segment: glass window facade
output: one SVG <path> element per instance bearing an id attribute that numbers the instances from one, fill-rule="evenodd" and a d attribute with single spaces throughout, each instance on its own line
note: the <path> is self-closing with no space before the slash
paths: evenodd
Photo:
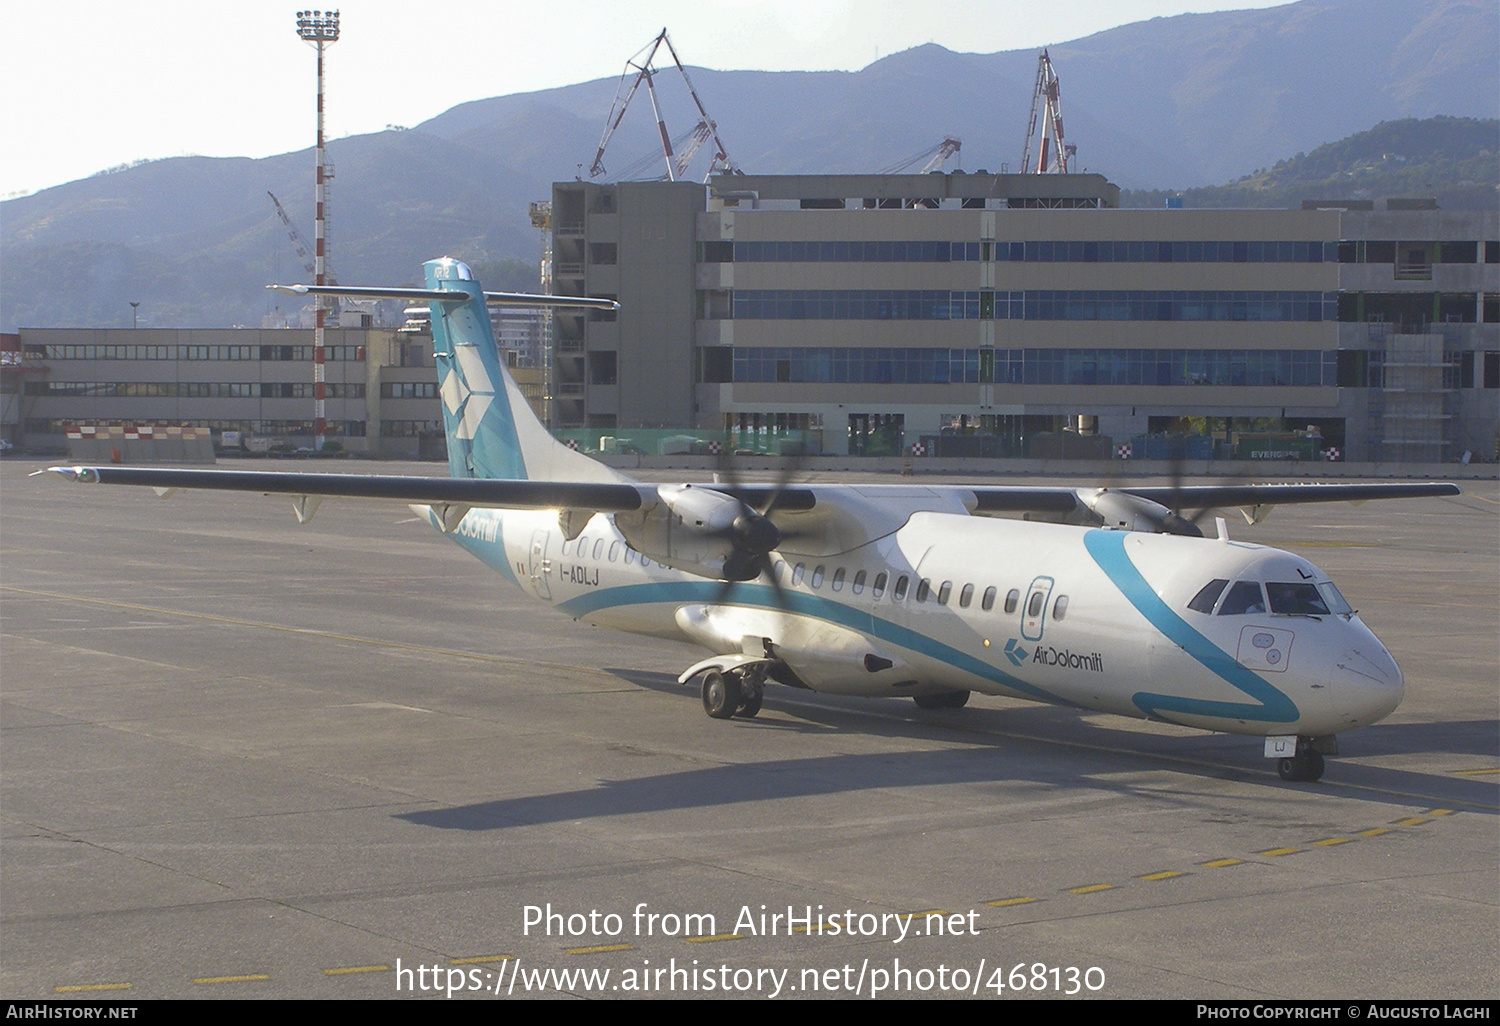
<path id="1" fill-rule="evenodd" d="M 1338 260 L 1338 243 L 1318 241 L 1074 241 L 1050 240 L 1005 242 L 878 241 L 779 241 L 703 243 L 699 259 L 709 263 L 736 262 L 956 262 L 961 261 L 1127 263 L 1319 263 Z"/>
<path id="2" fill-rule="evenodd" d="M 734 319 L 761 320 L 954 320 L 971 319 L 1050 320 L 1319 322 L 1338 320 L 1338 293 L 1307 291 L 1194 291 L 1170 290 L 1118 291 L 1099 290 L 957 291 L 918 290 L 736 290 L 725 310 Z M 700 312 L 709 319 L 718 319 L 713 303 L 699 302 Z"/>
<path id="3" fill-rule="evenodd" d="M 1303 387 L 1333 387 L 1337 380 L 1337 350 L 1197 350 L 1175 349 L 985 349 L 837 347 L 737 347 L 734 352 L 734 382 L 741 383 L 941 384 L 993 382 L 1032 385 L 1114 385 Z"/>

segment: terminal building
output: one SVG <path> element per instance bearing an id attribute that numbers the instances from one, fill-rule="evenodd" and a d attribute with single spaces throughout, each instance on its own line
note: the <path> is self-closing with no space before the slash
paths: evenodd
<path id="1" fill-rule="evenodd" d="M 63 450 L 81 431 L 154 426 L 208 428 L 218 448 L 298 449 L 314 445 L 313 329 L 24 329 L 0 339 L 0 430 L 7 441 L 29 449 Z M 443 458 L 446 450 L 430 332 L 422 322 L 402 328 L 327 328 L 325 347 L 325 440 L 341 451 L 394 458 Z M 497 319 L 494 330 L 519 385 L 540 415 L 543 397 L 539 317 Z"/>
<path id="2" fill-rule="evenodd" d="M 1100 175 L 952 174 L 715 177 L 711 182 L 555 183 L 552 196 L 553 291 L 619 299 L 618 314 L 555 312 L 549 345 L 537 319 L 497 331 L 523 386 L 557 431 L 603 451 L 634 433 L 732 435 L 735 448 L 838 454 L 1018 457 L 1165 457 L 1168 436 L 1186 437 L 1189 456 L 1423 462 L 1495 458 L 1500 401 L 1500 213 L 1443 210 L 1426 200 L 1310 200 L 1297 210 L 1118 209 L 1119 190 Z M 26 329 L 0 347 L 0 428 L 19 445 L 63 447 L 71 425 L 162 422 L 311 443 L 311 330 Z M 330 329 L 327 369 L 329 435 L 345 449 L 389 456 L 439 455 L 443 441 L 430 338 L 418 316 L 401 329 Z"/>
<path id="3" fill-rule="evenodd" d="M 557 183 L 553 193 L 555 291 L 618 298 L 618 315 L 559 316 L 554 346 L 553 424 L 601 432 L 692 425 L 754 436 L 796 435 L 819 451 L 850 454 L 1093 455 L 1168 434 L 1190 432 L 1202 455 L 1224 455 L 1259 435 L 1265 454 L 1293 445 L 1331 458 L 1421 462 L 1495 453 L 1500 362 L 1500 218 L 1492 211 L 1441 211 L 1430 201 L 1310 201 L 1298 210 L 1118 210 L 1118 189 L 1099 176 L 955 174 L 715 177 L 708 186 L 686 183 Z"/>

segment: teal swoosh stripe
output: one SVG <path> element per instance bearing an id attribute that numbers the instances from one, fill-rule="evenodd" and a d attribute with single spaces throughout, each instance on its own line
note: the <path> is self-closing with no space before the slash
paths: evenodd
<path id="1" fill-rule="evenodd" d="M 831 600 L 787 590 L 780 597 L 768 586 L 741 583 L 732 585 L 726 593 L 721 583 L 705 580 L 666 582 L 624 586 L 596 591 L 559 604 L 556 608 L 576 618 L 601 609 L 640 604 L 677 604 L 740 605 L 787 611 L 834 623 L 929 657 L 1032 698 L 1049 703 L 1071 705 L 1066 700 L 1008 674 L 983 661 L 922 634 Z"/>
<path id="2" fill-rule="evenodd" d="M 1167 711 L 1190 715 L 1284 723 L 1295 722 L 1301 714 L 1291 699 L 1255 673 L 1247 669 L 1187 623 L 1160 598 L 1127 556 L 1124 546 L 1128 532 L 1093 530 L 1084 535 L 1086 550 L 1115 585 L 1149 623 L 1214 674 L 1257 701 L 1259 705 L 1194 699 L 1146 692 L 1136 693 L 1131 699 L 1148 717 L 1163 718 L 1162 713 Z"/>
<path id="3" fill-rule="evenodd" d="M 455 533 L 447 536 L 454 541 L 492 569 L 499 573 L 513 584 L 521 585 L 510 565 L 504 542 L 504 517 L 496 516 L 496 538 L 493 543 Z M 429 513 L 429 523 L 441 533 L 442 529 L 434 513 Z"/>

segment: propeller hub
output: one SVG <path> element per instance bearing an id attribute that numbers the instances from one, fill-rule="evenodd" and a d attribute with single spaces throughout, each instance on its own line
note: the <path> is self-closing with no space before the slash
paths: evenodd
<path id="1" fill-rule="evenodd" d="M 732 524 L 735 549 L 740 551 L 758 555 L 764 555 L 774 550 L 781 542 L 781 532 L 769 519 L 751 510 L 746 510 L 734 519 Z"/>

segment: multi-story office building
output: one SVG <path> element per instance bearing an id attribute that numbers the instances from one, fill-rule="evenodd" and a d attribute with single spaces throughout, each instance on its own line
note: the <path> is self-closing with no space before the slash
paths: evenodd
<path id="1" fill-rule="evenodd" d="M 555 291 L 620 299 L 618 314 L 554 313 L 551 424 L 584 431 L 589 448 L 639 428 L 736 432 L 737 444 L 766 450 L 790 441 L 830 453 L 983 455 L 1106 455 L 1133 439 L 1137 456 L 1166 455 L 1156 436 L 1191 432 L 1190 455 L 1334 452 L 1348 460 L 1425 462 L 1495 454 L 1500 388 L 1500 213 L 1439 210 L 1426 201 L 1308 203 L 1300 210 L 1118 210 L 1118 190 L 1100 176 L 951 174 L 868 176 L 721 176 L 709 184 L 558 182 L 553 197 Z M 8 440 L 61 447 L 70 424 L 171 423 L 311 444 L 311 330 L 23 329 L 0 346 L 0 427 Z M 429 339 L 417 317 L 405 330 L 331 329 L 327 365 L 329 436 L 351 450 L 398 457 L 441 452 L 441 415 Z M 534 403 L 543 403 L 543 323 L 537 314 L 506 312 L 496 335 Z"/>
<path id="2" fill-rule="evenodd" d="M 5 339 L 0 426 L 7 439 L 23 446 L 64 448 L 68 431 L 84 425 L 174 425 L 210 428 L 218 441 L 226 431 L 287 446 L 311 446 L 313 439 L 312 331 L 308 329 L 23 329 Z M 347 451 L 393 457 L 442 456 L 442 417 L 430 335 L 420 332 L 340 328 L 328 330 L 325 357 L 325 438 Z M 524 392 L 540 407 L 541 369 L 517 366 L 514 372 Z"/>
<path id="3" fill-rule="evenodd" d="M 557 292 L 618 297 L 618 315 L 562 315 L 555 344 L 554 424 L 602 431 L 687 425 L 761 433 L 805 431 L 824 452 L 903 452 L 915 444 L 953 454 L 1022 455 L 1065 451 L 1068 439 L 1128 439 L 1190 429 L 1221 453 L 1243 438 L 1304 432 L 1312 449 L 1358 460 L 1433 460 L 1494 453 L 1500 373 L 1500 220 L 1494 212 L 1444 212 L 1422 201 L 1308 203 L 1300 210 L 1119 210 L 1117 189 L 1098 176 L 951 174 L 913 176 L 719 176 L 707 187 L 687 183 L 555 184 L 554 269 Z"/>

